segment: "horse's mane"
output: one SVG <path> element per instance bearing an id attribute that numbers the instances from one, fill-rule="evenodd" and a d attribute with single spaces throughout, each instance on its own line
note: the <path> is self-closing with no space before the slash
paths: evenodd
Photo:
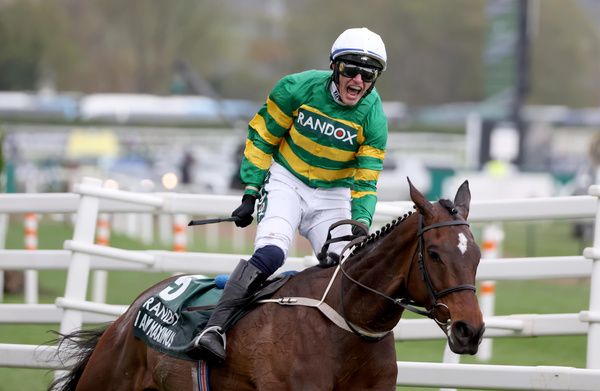
<path id="1" fill-rule="evenodd" d="M 409 211 L 402 216 L 395 219 L 390 223 L 387 224 L 365 238 L 362 242 L 358 243 L 349 255 L 350 256 L 356 255 L 368 248 L 370 248 L 378 241 L 389 234 L 392 230 L 405 221 L 413 214 L 413 211 Z M 458 212 L 453 202 L 448 199 L 440 199 L 438 203 L 452 215 L 456 215 Z M 416 209 L 415 205 L 412 209 Z"/>
<path id="2" fill-rule="evenodd" d="M 358 254 L 366 249 L 371 247 L 382 238 L 386 236 L 395 228 L 408 219 L 408 217 L 412 215 L 414 211 L 409 211 L 402 216 L 395 219 L 391 222 L 382 227 L 378 230 L 372 233 L 366 237 L 359 243 L 355 246 L 353 250 L 348 256 L 353 256 Z"/>

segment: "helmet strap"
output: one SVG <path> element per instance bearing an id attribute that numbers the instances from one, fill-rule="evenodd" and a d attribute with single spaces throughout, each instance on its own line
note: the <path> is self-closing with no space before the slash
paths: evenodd
<path id="1" fill-rule="evenodd" d="M 333 71 L 332 79 L 333 81 L 339 89 L 339 72 L 338 67 L 337 67 L 335 62 L 333 61 L 331 62 L 330 63 L 330 69 L 334 70 Z"/>
<path id="2" fill-rule="evenodd" d="M 347 105 L 342 101 L 338 86 L 332 79 L 330 79 L 328 88 L 331 95 L 335 102 L 343 106 Z"/>

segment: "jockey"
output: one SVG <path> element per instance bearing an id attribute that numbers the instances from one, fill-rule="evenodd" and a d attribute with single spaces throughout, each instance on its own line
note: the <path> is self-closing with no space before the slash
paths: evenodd
<path id="1" fill-rule="evenodd" d="M 296 229 L 309 240 L 314 251 L 318 254 L 325 241 L 330 227 L 335 222 L 350 218 L 363 224 L 366 232 L 371 224 L 376 202 L 376 184 L 383 165 L 388 129 L 380 98 L 374 86 L 377 79 L 386 68 L 387 57 L 384 43 L 379 35 L 364 27 L 347 29 L 334 42 L 330 52 L 330 71 L 311 70 L 283 77 L 270 92 L 266 102 L 250 122 L 240 174 L 245 190 L 241 204 L 233 213 L 238 227 L 246 227 L 251 223 L 257 199 L 257 229 L 254 255 L 247 261 L 241 260 L 231 275 L 220 300 L 203 332 L 196 337 L 188 356 L 221 362 L 225 359 L 223 326 L 233 313 L 283 264 L 293 240 Z M 327 256 L 319 260 L 321 267 L 334 266 L 345 243 L 333 243 Z M 341 225 L 332 230 L 334 237 L 361 233 L 360 226 Z"/>

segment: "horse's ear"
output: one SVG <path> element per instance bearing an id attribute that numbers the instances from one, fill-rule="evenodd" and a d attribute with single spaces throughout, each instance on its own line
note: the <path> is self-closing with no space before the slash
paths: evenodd
<path id="1" fill-rule="evenodd" d="M 433 206 L 423 195 L 419 190 L 415 188 L 409 178 L 407 178 L 409 185 L 409 190 L 410 196 L 415 205 L 421 214 L 425 217 L 429 217 L 433 215 Z"/>
<path id="2" fill-rule="evenodd" d="M 457 191 L 454 201 L 455 206 L 464 217 L 466 219 L 468 216 L 470 206 L 471 196 L 469 187 L 468 180 L 465 180 L 461 185 Z"/>

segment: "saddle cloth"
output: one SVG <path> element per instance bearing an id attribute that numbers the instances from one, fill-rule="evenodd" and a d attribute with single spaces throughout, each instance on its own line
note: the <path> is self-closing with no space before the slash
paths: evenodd
<path id="1" fill-rule="evenodd" d="M 195 361 L 185 354 L 183 347 L 189 344 L 194 337 L 203 330 L 213 310 L 222 294 L 223 285 L 219 279 L 188 275 L 179 277 L 172 282 L 158 294 L 148 297 L 139 308 L 133 324 L 133 331 L 135 336 L 154 349 L 178 358 Z M 250 298 L 248 303 L 235 313 L 227 323 L 227 329 L 232 326 L 255 306 L 257 301 L 271 297 L 292 275 L 285 274 L 268 281 L 264 287 Z"/>

